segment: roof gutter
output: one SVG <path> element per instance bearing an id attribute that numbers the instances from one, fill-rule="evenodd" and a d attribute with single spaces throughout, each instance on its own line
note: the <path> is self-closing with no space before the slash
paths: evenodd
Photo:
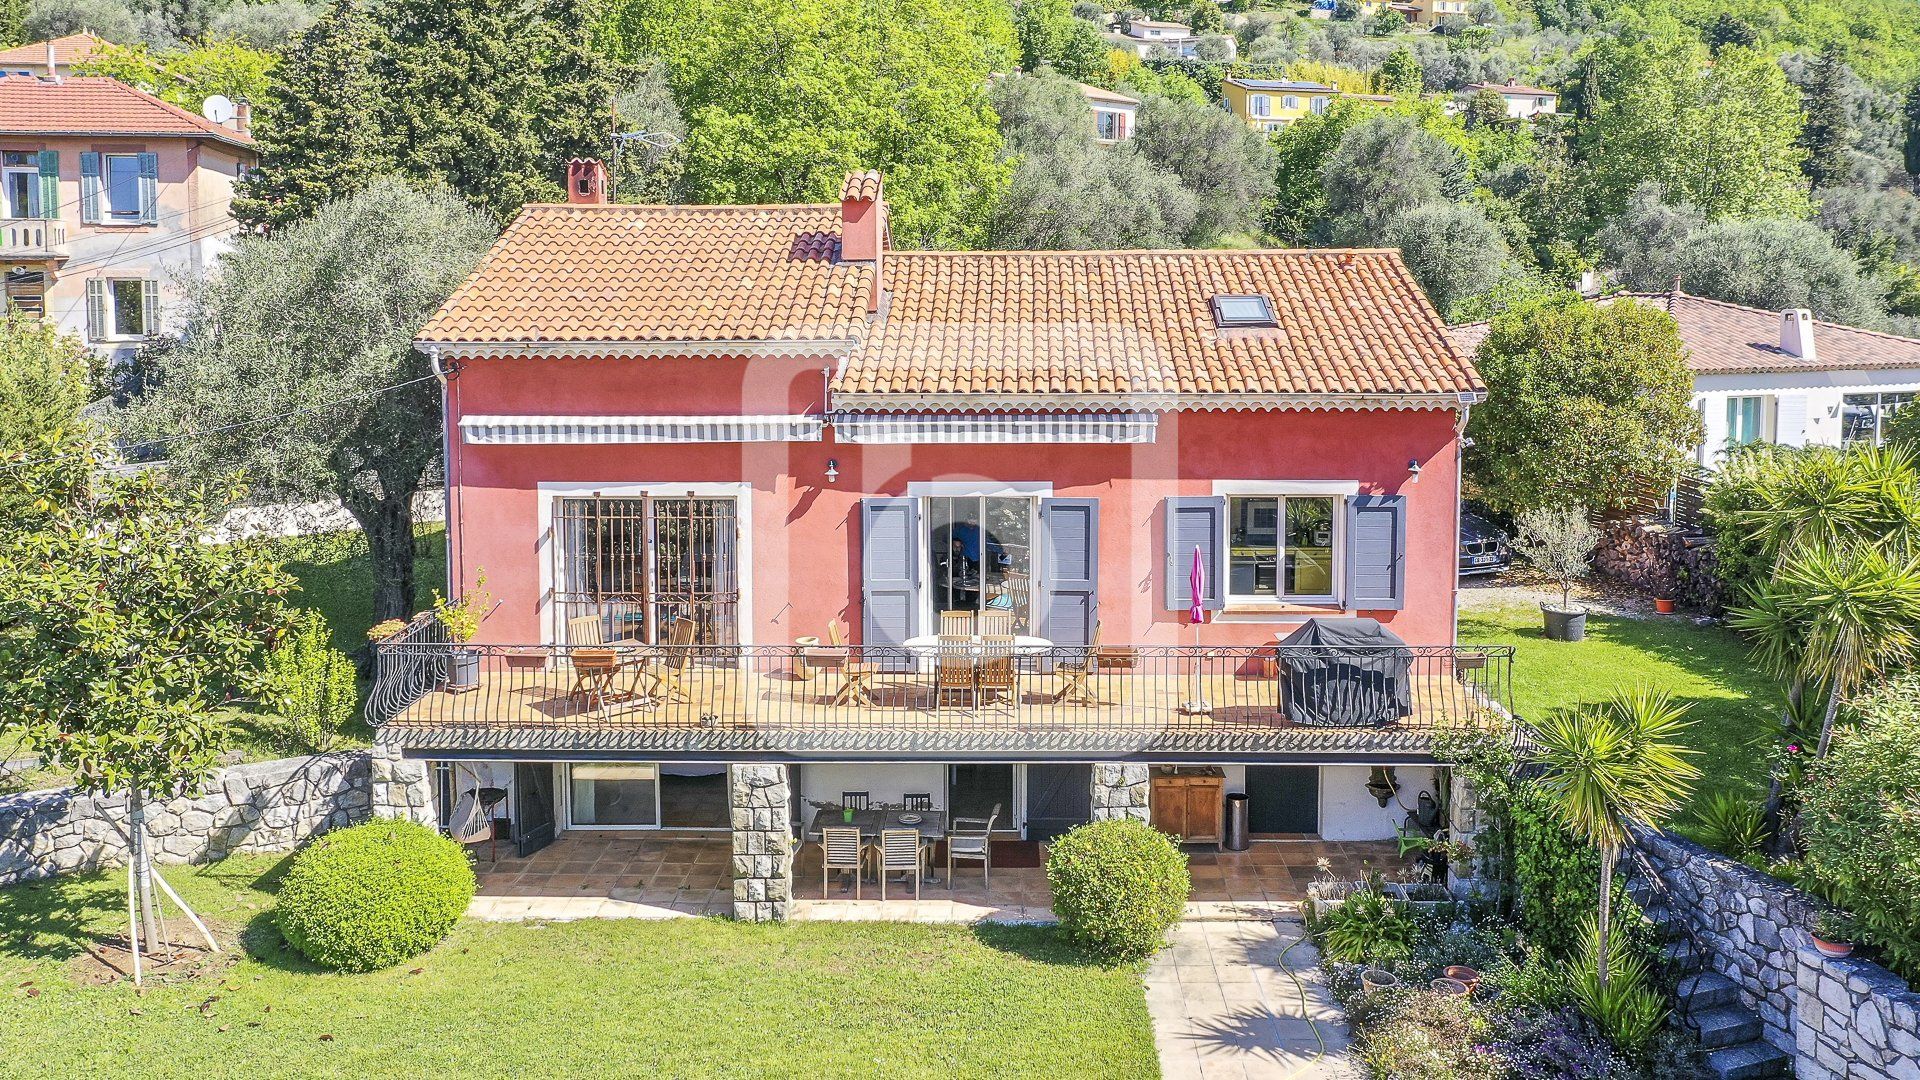
<path id="1" fill-rule="evenodd" d="M 415 340 L 414 347 L 432 355 L 444 355 L 452 360 L 533 357 L 583 357 L 633 359 L 717 356 L 779 357 L 845 355 L 858 346 L 857 339 L 847 338 L 768 340 L 659 341 L 571 340 L 494 342 Z"/>

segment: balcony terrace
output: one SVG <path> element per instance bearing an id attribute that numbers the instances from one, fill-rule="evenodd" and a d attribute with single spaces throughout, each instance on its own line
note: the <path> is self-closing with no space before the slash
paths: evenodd
<path id="1" fill-rule="evenodd" d="M 776 759 L 831 755 L 840 760 L 928 754 L 1026 759 L 1060 757 L 1308 760 L 1364 752 L 1373 760 L 1426 760 L 1434 733 L 1447 726 L 1483 723 L 1508 714 L 1511 647 L 1419 646 L 1366 648 L 1125 645 L 1050 648 L 999 658 L 882 648 L 763 645 L 504 646 L 451 644 L 430 617 L 376 646 L 376 678 L 368 718 L 415 750 L 677 756 L 728 754 Z"/>
<path id="2" fill-rule="evenodd" d="M 25 260 L 64 259 L 67 255 L 67 235 L 65 226 L 61 221 L 35 218 L 0 218 L 0 259 Z"/>

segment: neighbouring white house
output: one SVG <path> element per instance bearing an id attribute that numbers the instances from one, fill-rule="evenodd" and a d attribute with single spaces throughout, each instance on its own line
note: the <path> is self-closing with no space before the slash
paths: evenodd
<path id="1" fill-rule="evenodd" d="M 0 50 L 0 74 L 24 75 L 37 78 L 65 77 L 74 74 L 75 65 L 91 57 L 110 43 L 90 33 L 81 32 L 48 40 Z"/>
<path id="2" fill-rule="evenodd" d="M 1556 114 L 1559 96 L 1556 91 L 1522 84 L 1513 79 L 1505 83 L 1470 83 L 1465 89 L 1469 95 L 1484 90 L 1496 92 L 1505 104 L 1507 116 L 1511 119 L 1528 120 L 1539 116 Z"/>
<path id="3" fill-rule="evenodd" d="M 1694 404 L 1704 421 L 1705 439 L 1694 451 L 1697 463 L 1712 469 L 1731 447 L 1758 442 L 1795 446 L 1881 443 L 1885 419 L 1920 396 L 1920 340 L 1817 320 L 1805 309 L 1772 311 L 1698 297 L 1677 290 L 1657 294 L 1629 293 L 1600 298 L 1601 304 L 1629 298 L 1661 307 L 1676 320 L 1694 379 Z M 1453 327 L 1454 336 L 1464 351 L 1476 352 L 1488 329 L 1485 322 Z"/>
<path id="4" fill-rule="evenodd" d="M 1096 140 L 1102 143 L 1111 144 L 1131 139 L 1136 131 L 1138 110 L 1141 103 L 1140 99 L 1085 83 L 1076 83 L 1077 88 L 1093 110 Z"/>
<path id="5" fill-rule="evenodd" d="M 1236 45 L 1232 35 L 1199 35 L 1187 24 L 1135 18 L 1129 22 L 1124 33 L 1109 34 L 1109 41 L 1117 48 L 1130 49 L 1143 58 L 1153 55 L 1155 50 L 1163 48 L 1180 57 L 1193 57 L 1200 42 L 1211 36 L 1217 37 L 1225 43 L 1229 60 L 1236 54 Z"/>

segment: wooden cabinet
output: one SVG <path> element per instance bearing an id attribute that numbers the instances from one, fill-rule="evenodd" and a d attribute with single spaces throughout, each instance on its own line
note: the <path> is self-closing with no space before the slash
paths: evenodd
<path id="1" fill-rule="evenodd" d="M 1218 768 L 1178 770 L 1156 768 L 1151 778 L 1151 818 L 1155 828 L 1180 837 L 1187 843 L 1221 843 L 1223 836 L 1224 794 L 1224 775 Z"/>

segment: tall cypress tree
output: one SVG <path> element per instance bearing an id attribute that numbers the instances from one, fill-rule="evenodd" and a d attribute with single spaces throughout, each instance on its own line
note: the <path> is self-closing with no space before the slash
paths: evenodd
<path id="1" fill-rule="evenodd" d="M 1849 71 L 1837 48 L 1830 45 L 1822 50 L 1812 69 L 1810 82 L 1803 91 L 1806 116 L 1801 141 L 1808 153 L 1802 167 L 1816 190 L 1843 182 L 1849 174 L 1849 153 L 1853 140 L 1847 113 L 1847 83 Z"/>
<path id="2" fill-rule="evenodd" d="M 1920 79 L 1910 89 L 1905 101 L 1904 118 L 1905 137 L 1903 157 L 1906 171 L 1916 177 L 1920 177 Z"/>
<path id="3" fill-rule="evenodd" d="M 606 154 L 618 71 L 587 45 L 591 29 L 577 0 L 387 0 L 376 24 L 354 0 L 334 0 L 334 4 L 276 71 L 275 105 L 294 116 L 264 135 L 262 165 L 236 209 L 244 220 L 276 225 L 306 217 L 326 201 L 356 192 L 383 171 L 418 180 L 443 182 L 502 223 L 527 202 L 559 197 L 567 158 Z"/>

